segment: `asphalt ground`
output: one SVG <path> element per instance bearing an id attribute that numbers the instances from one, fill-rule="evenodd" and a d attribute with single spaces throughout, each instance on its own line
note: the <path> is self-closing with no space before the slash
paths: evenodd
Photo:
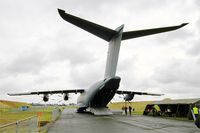
<path id="1" fill-rule="evenodd" d="M 176 120 L 166 119 L 157 117 L 143 116 L 125 116 L 121 114 L 118 114 L 110 116 L 95 116 L 92 114 L 88 113 L 84 114 L 80 114 L 76 113 L 76 110 L 72 109 L 65 109 L 62 114 L 59 120 L 56 121 L 50 128 L 48 132 L 49 133 L 200 133 L 200 129 L 199 129 L 195 126 L 193 122 Z"/>

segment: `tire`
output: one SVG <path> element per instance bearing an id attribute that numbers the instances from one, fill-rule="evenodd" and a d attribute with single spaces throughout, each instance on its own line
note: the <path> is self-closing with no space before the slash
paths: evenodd
<path id="1" fill-rule="evenodd" d="M 87 110 L 86 109 L 85 107 L 82 107 L 77 109 L 77 113 L 83 113 Z"/>

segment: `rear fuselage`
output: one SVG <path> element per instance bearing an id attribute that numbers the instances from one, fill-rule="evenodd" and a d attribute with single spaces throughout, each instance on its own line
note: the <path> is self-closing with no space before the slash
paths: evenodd
<path id="1" fill-rule="evenodd" d="M 87 90 L 78 97 L 77 103 L 79 106 L 78 112 L 82 112 L 84 110 L 88 107 L 94 108 L 105 107 L 111 100 L 114 96 L 116 92 L 119 87 L 120 82 L 121 78 L 116 76 L 115 77 L 116 73 L 118 58 L 120 49 L 122 34 L 124 26 L 125 25 L 121 25 L 121 26 L 115 29 L 116 33 L 109 42 L 108 52 L 106 65 L 104 79 L 105 77 L 105 79 L 94 84 Z"/>
<path id="2" fill-rule="evenodd" d="M 119 87 L 120 82 L 121 78 L 116 76 L 117 77 L 108 78 L 104 80 L 98 82 L 92 85 L 89 89 L 85 90 L 85 92 L 81 93 L 77 101 L 77 103 L 80 108 L 95 107 L 106 107 L 106 106 L 114 96 L 116 92 Z"/>

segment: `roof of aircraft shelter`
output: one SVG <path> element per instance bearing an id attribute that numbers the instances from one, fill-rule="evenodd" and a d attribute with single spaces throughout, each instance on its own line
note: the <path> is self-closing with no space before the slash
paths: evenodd
<path id="1" fill-rule="evenodd" d="M 156 101 L 151 104 L 157 105 L 166 104 L 197 104 L 195 103 L 200 104 L 200 98 L 186 99 L 172 99 L 166 98 L 168 99 L 164 99 L 160 101 Z"/>

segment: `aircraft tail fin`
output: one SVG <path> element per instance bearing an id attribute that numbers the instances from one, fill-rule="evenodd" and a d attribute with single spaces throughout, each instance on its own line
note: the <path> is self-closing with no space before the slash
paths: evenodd
<path id="1" fill-rule="evenodd" d="M 133 31 L 123 32 L 122 36 L 122 40 L 125 40 L 133 38 L 141 37 L 149 35 L 157 34 L 159 33 L 166 32 L 178 29 L 188 24 L 189 23 L 183 23 L 183 24 L 175 26 L 165 27 L 159 28 L 149 29 L 141 30 Z"/>
<path id="2" fill-rule="evenodd" d="M 110 77 L 115 77 L 118 59 L 121 43 L 122 40 L 126 40 L 128 39 L 140 37 L 150 35 L 166 32 L 170 31 L 175 30 L 184 26 L 188 24 L 189 23 L 184 23 L 180 25 L 174 26 L 157 28 L 140 30 L 133 31 L 123 32 L 123 25 L 118 28 L 114 30 L 108 28 L 89 21 L 75 16 L 69 14 L 64 11 L 65 10 L 58 9 L 58 11 L 61 17 L 66 21 L 84 30 L 109 42 L 108 54 L 107 59 L 105 75 L 105 78 Z"/>
<path id="3" fill-rule="evenodd" d="M 70 23 L 75 25 L 95 35 L 107 41 L 110 41 L 115 34 L 117 33 L 116 31 L 100 25 L 94 23 L 83 19 L 66 13 L 65 12 L 64 10 L 58 9 L 58 11 L 60 15 L 62 18 Z"/>

